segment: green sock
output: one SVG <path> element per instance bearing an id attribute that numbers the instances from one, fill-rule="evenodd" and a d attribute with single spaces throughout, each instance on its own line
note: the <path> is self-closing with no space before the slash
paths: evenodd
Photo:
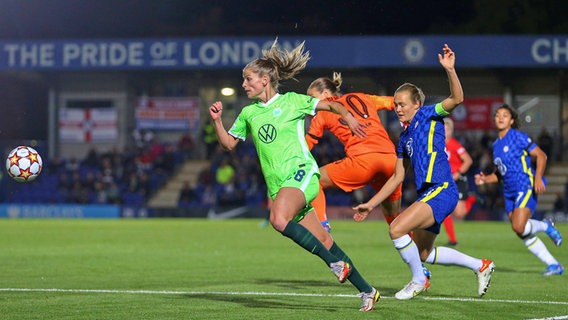
<path id="1" fill-rule="evenodd" d="M 368 293 L 372 291 L 372 287 L 361 275 L 355 267 L 353 263 L 347 254 L 334 242 L 332 246 L 329 251 L 335 256 L 344 261 L 349 263 L 351 267 L 351 272 L 348 279 L 360 292 L 364 292 Z"/>
<path id="2" fill-rule="evenodd" d="M 329 266 L 331 263 L 339 261 L 337 257 L 330 253 L 325 247 L 311 232 L 301 225 L 291 220 L 281 234 L 291 239 L 302 247 L 306 250 L 320 257 Z"/>

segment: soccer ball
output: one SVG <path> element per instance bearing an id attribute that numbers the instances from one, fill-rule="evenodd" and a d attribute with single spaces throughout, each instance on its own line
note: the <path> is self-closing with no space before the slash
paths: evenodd
<path id="1" fill-rule="evenodd" d="M 19 182 L 29 182 L 35 180 L 41 172 L 43 164 L 42 159 L 38 152 L 33 148 L 26 146 L 19 146 L 10 151 L 6 160 L 6 168 L 10 177 Z"/>

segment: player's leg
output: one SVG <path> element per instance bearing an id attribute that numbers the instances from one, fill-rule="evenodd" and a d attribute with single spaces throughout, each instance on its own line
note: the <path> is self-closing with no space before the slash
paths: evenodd
<path id="1" fill-rule="evenodd" d="M 400 212 L 401 204 L 400 206 L 401 202 L 400 197 L 399 199 L 392 201 L 386 200 L 381 203 L 381 208 L 386 222 L 390 225 L 395 218 L 397 217 Z"/>
<path id="2" fill-rule="evenodd" d="M 470 199 L 469 190 L 467 179 L 465 176 L 461 176 L 456 182 L 458 188 L 459 196 L 459 200 L 453 213 L 454 218 L 458 220 L 463 220 L 470 210 L 472 204 L 467 205 L 469 204 L 465 201 L 470 201 L 467 199 Z M 475 202 L 475 198 L 474 199 Z"/>
<path id="3" fill-rule="evenodd" d="M 420 228 L 425 228 L 431 225 L 435 222 L 430 206 L 423 202 L 415 202 L 402 212 L 389 226 L 389 233 L 395 248 L 399 253 L 403 261 L 409 266 L 412 276 L 412 280 L 401 290 L 395 294 L 396 298 L 402 300 L 410 299 L 419 294 L 429 289 L 429 281 L 423 271 L 422 263 L 419 251 L 414 239 L 410 237 L 409 232 L 413 231 L 415 233 Z"/>
<path id="4" fill-rule="evenodd" d="M 422 194 L 418 201 L 418 205 L 413 204 L 409 209 L 423 212 L 422 215 L 414 212 L 414 216 L 419 217 L 415 223 L 421 223 L 421 227 L 413 232 L 413 238 L 417 247 L 416 251 L 419 252 L 420 259 L 428 263 L 435 263 L 445 265 L 456 265 L 469 268 L 476 273 L 478 280 L 478 294 L 483 295 L 487 290 L 494 267 L 493 261 L 483 259 L 479 259 L 469 256 L 451 248 L 441 247 L 433 248 L 435 237 L 439 234 L 441 222 L 452 212 L 457 202 L 457 192 L 450 186 L 435 186 Z M 413 275 L 413 281 L 416 285 L 409 284 L 407 287 L 414 287 L 415 290 L 424 290 L 428 287 L 414 278 L 420 278 L 421 270 L 416 266 L 412 269 Z M 413 292 L 408 292 L 405 287 L 401 292 L 400 296 L 404 298 L 410 299 Z M 394 221 L 393 224 L 397 224 L 400 220 L 410 218 L 404 216 L 406 212 Z"/>
<path id="5" fill-rule="evenodd" d="M 448 241 L 447 245 L 450 246 L 456 246 L 457 244 L 457 239 L 455 234 L 454 223 L 452 215 L 450 214 L 444 219 L 443 224 L 446 231 L 446 233 L 448 237 Z"/>
<path id="6" fill-rule="evenodd" d="M 307 205 L 308 201 L 312 201 L 316 196 L 319 189 L 319 184 L 317 175 L 313 172 L 307 172 L 301 169 L 296 174 L 286 181 L 282 185 L 275 197 L 271 208 L 270 221 L 274 228 L 285 236 L 291 239 L 306 250 L 320 257 L 329 266 L 340 282 L 344 282 L 351 271 L 348 263 L 340 260 L 330 252 L 315 235 L 299 223 L 313 208 Z M 322 231 L 321 224 L 317 230 Z M 314 221 L 318 219 L 310 218 Z"/>
<path id="7" fill-rule="evenodd" d="M 374 309 L 374 305 L 379 299 L 380 295 L 378 291 L 374 288 L 364 279 L 355 266 L 350 258 L 339 246 L 333 239 L 329 232 L 324 229 L 314 212 L 308 212 L 299 223 L 312 233 L 330 252 L 341 261 L 348 263 L 349 272 L 346 278 L 359 290 L 362 301 L 361 311 L 370 311 Z"/>
<path id="8" fill-rule="evenodd" d="M 478 281 L 478 294 L 481 296 L 485 294 L 490 284 L 491 276 L 495 266 L 491 260 L 475 258 L 452 248 L 444 247 L 443 246 L 433 247 L 434 241 L 436 236 L 439 231 L 439 223 L 425 230 L 416 230 L 413 235 L 420 253 L 421 260 L 427 263 L 444 265 L 448 266 L 453 265 L 471 269 L 477 275 Z"/>
<path id="9" fill-rule="evenodd" d="M 326 166 L 320 168 L 320 183 L 318 195 L 316 197 L 311 203 L 317 215 L 317 217 L 323 227 L 329 232 L 331 229 L 329 221 L 327 215 L 327 210 L 326 199 L 324 191 L 324 188 L 331 188 L 336 186 L 330 178 L 327 171 Z"/>
<path id="10" fill-rule="evenodd" d="M 419 249 L 421 258 L 425 263 L 445 265 L 448 266 L 453 265 L 471 269 L 477 276 L 478 280 L 478 294 L 481 296 L 485 294 L 490 284 L 491 276 L 495 266 L 492 260 L 475 258 L 452 248 L 444 247 L 443 246 L 433 247 L 435 237 L 435 233 L 431 232 L 437 230 L 433 228 L 429 228 L 429 230 L 418 230 L 414 232 L 414 237 Z"/>
<path id="11" fill-rule="evenodd" d="M 372 176 L 372 173 L 365 168 L 361 168 L 358 164 L 358 158 L 346 158 L 330 163 L 320 168 L 320 191 L 315 199 L 311 203 L 315 210 L 319 220 L 328 231 L 331 229 L 327 215 L 327 211 L 325 193 L 322 189 L 335 188 L 339 188 L 346 192 L 351 192 L 354 190 L 365 186 Z"/>
<path id="12" fill-rule="evenodd" d="M 330 253 L 328 249 L 307 229 L 297 222 L 302 219 L 308 210 L 305 205 L 305 196 L 301 189 L 290 187 L 284 187 L 279 190 L 273 202 L 270 213 L 270 221 L 273 227 L 283 235 L 291 239 L 306 250 L 320 257 L 328 265 L 339 261 L 339 259 Z M 315 182 L 317 183 L 317 178 L 314 178 Z M 313 187 L 317 188 L 317 184 Z"/>
<path id="13" fill-rule="evenodd" d="M 370 183 L 370 184 L 377 193 L 381 189 L 394 172 L 397 159 L 396 155 L 392 154 L 384 154 L 379 157 L 375 157 L 373 165 L 374 171 L 374 175 Z M 400 184 L 387 199 L 381 203 L 382 212 L 386 222 L 390 225 L 400 212 L 401 207 L 402 189 L 402 184 Z"/>
<path id="14" fill-rule="evenodd" d="M 523 242 L 529 251 L 547 265 L 547 268 L 543 275 L 563 274 L 563 266 L 554 258 L 540 238 L 535 235 L 539 232 L 547 231 L 548 225 L 546 222 L 529 219 L 532 215 L 531 209 L 527 207 L 515 208 L 509 215 L 509 216 L 513 230 Z"/>
<path id="15" fill-rule="evenodd" d="M 402 183 L 386 200 L 381 203 L 381 208 L 386 222 L 390 225 L 400 212 L 401 207 L 402 189 Z M 432 274 L 428 268 L 422 264 L 423 270 L 424 275 L 429 279 L 431 278 Z M 384 185 L 384 181 L 380 180 L 378 185 L 374 183 L 378 180 L 374 179 L 373 187 L 378 191 Z M 408 234 L 412 237 L 412 231 Z"/>
<path id="16" fill-rule="evenodd" d="M 339 246 L 333 239 L 331 235 L 321 226 L 316 216 L 313 212 L 308 212 L 299 223 L 307 229 L 318 238 L 331 253 L 340 260 L 344 261 L 350 264 L 351 273 L 347 278 L 361 293 L 368 293 L 372 292 L 373 288 L 361 275 L 350 258 Z"/>
<path id="17" fill-rule="evenodd" d="M 458 189 L 458 201 L 452 213 L 444 220 L 443 224 L 446 231 L 448 237 L 448 241 L 447 246 L 456 246 L 458 243 L 455 231 L 454 224 L 454 217 L 461 221 L 467 215 L 466 204 L 465 200 L 468 195 L 468 191 L 467 178 L 462 175 L 456 182 Z"/>
<path id="18" fill-rule="evenodd" d="M 461 197 L 453 213 L 454 216 L 459 220 L 463 220 L 468 213 L 469 212 L 466 207 L 466 200 L 462 200 Z"/>

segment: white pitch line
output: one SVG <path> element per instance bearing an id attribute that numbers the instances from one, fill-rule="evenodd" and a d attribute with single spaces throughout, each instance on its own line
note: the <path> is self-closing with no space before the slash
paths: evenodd
<path id="1" fill-rule="evenodd" d="M 130 290 L 108 289 L 70 289 L 48 288 L 0 288 L 0 292 L 50 292 L 73 293 L 103 293 L 118 294 L 122 293 L 129 294 L 143 294 L 166 295 L 244 295 L 267 296 L 286 296 L 309 297 L 332 297 L 353 298 L 358 295 L 344 294 L 315 294 L 305 293 L 251 292 L 246 292 L 196 291 L 171 291 L 149 290 Z M 490 302 L 495 303 L 538 304 L 563 305 L 568 305 L 568 301 L 541 301 L 519 300 L 510 300 L 471 298 L 464 298 L 424 297 L 418 299 L 438 301 L 482 302 L 486 303 Z M 568 316 L 561 316 L 561 318 L 545 318 L 548 319 L 568 319 Z M 395 297 L 381 296 L 382 299 L 391 299 Z"/>
<path id="2" fill-rule="evenodd" d="M 539 318 L 527 319 L 528 320 L 557 320 L 568 319 L 568 315 L 563 315 L 565 316 L 555 316 L 543 318 Z"/>

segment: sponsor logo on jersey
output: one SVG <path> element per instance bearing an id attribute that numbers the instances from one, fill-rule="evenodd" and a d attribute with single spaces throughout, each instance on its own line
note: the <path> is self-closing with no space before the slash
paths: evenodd
<path id="1" fill-rule="evenodd" d="M 267 144 L 271 143 L 275 140 L 277 136 L 277 132 L 275 127 L 271 124 L 265 124 L 259 128 L 258 134 L 259 140 Z"/>

